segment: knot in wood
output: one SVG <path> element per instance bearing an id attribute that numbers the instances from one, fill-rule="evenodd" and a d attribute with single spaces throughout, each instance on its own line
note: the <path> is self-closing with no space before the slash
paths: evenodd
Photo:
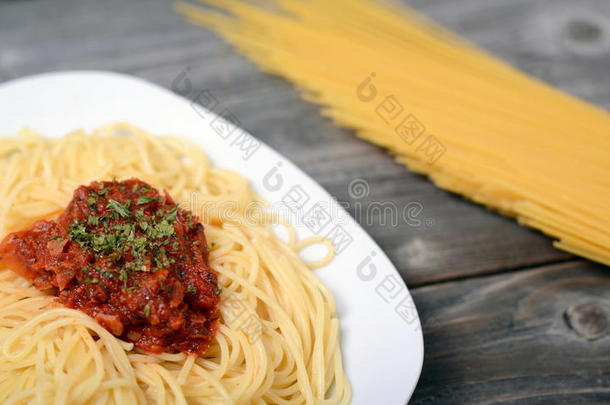
<path id="1" fill-rule="evenodd" d="M 592 42 L 596 41 L 600 39 L 602 35 L 602 30 L 599 26 L 592 22 L 581 20 L 574 20 L 569 23 L 567 28 L 569 37 L 574 40 L 582 42 Z"/>
<path id="2" fill-rule="evenodd" d="M 595 340 L 600 338 L 607 333 L 608 323 L 608 318 L 603 308 L 599 304 L 592 302 L 579 304 L 570 306 L 565 312 L 564 314 L 567 324 L 580 336 L 588 340 Z"/>

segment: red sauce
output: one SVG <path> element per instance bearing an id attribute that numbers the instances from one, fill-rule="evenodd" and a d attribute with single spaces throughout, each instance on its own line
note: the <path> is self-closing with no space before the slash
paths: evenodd
<path id="1" fill-rule="evenodd" d="M 200 354 L 207 350 L 218 328 L 218 306 L 220 299 L 216 273 L 208 266 L 208 250 L 203 228 L 197 217 L 177 206 L 166 191 L 163 195 L 142 181 L 133 179 L 119 182 L 96 182 L 78 188 L 66 210 L 54 221 L 42 220 L 35 223 L 28 229 L 8 235 L 0 245 L 0 262 L 32 282 L 39 290 L 52 290 L 64 306 L 81 310 L 92 317 L 113 334 L 149 352 L 180 352 Z"/>

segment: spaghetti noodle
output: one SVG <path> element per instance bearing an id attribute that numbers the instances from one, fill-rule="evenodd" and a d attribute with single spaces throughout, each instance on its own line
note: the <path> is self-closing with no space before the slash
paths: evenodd
<path id="1" fill-rule="evenodd" d="M 117 338 L 85 313 L 58 305 L 51 296 L 38 290 L 11 271 L 0 268 L 0 400 L 3 404 L 48 403 L 123 404 L 128 403 L 207 404 L 344 404 L 350 401 L 350 387 L 343 369 L 339 339 L 339 324 L 332 295 L 299 257 L 299 249 L 317 241 L 299 243 L 291 230 L 288 242 L 278 239 L 271 228 L 272 218 L 268 217 L 245 179 L 237 174 L 211 166 L 202 150 L 186 141 L 175 137 L 154 137 L 135 127 L 121 124 L 95 130 L 89 137 L 80 130 L 58 139 L 47 139 L 25 129 L 18 138 L 4 138 L 0 143 L 0 235 L 21 229 L 39 219 L 55 217 L 68 204 L 74 189 L 93 180 L 139 178 L 160 189 L 166 189 L 180 205 L 199 201 L 205 202 L 205 207 L 189 207 L 202 216 L 209 247 L 209 264 L 218 273 L 218 283 L 221 288 L 220 323 L 216 337 L 207 351 L 199 356 L 176 353 L 151 354 Z M 332 250 L 325 259 L 315 265 L 325 265 L 332 257 Z"/>
<path id="2" fill-rule="evenodd" d="M 382 0 L 271 0 L 252 3 L 241 0 L 200 0 L 222 11 L 181 2 L 175 7 L 193 23 L 213 29 L 266 71 L 285 77 L 303 90 L 303 97 L 323 106 L 322 113 L 341 125 L 355 129 L 358 136 L 389 149 L 399 161 L 415 171 L 428 175 L 437 185 L 516 218 L 522 224 L 538 229 L 558 240 L 554 244 L 559 248 L 610 266 L 610 163 L 608 159 L 610 118 L 606 112 L 567 95 L 526 75 L 496 59 L 403 6 Z"/>

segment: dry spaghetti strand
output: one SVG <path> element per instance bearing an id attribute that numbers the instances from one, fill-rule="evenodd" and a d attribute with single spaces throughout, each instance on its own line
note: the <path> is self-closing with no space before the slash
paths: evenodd
<path id="1" fill-rule="evenodd" d="M 538 229 L 557 239 L 558 248 L 610 265 L 610 136 L 610 117 L 608 113 L 535 80 L 493 57 L 402 5 L 382 0 L 264 0 L 253 2 L 242 0 L 200 0 L 209 7 L 180 2 L 175 6 L 190 22 L 213 29 L 265 70 L 290 80 L 303 91 L 304 98 L 321 105 L 323 113 L 339 124 L 356 130 L 358 136 L 389 149 L 399 161 L 416 171 L 428 175 L 437 185 L 516 218 L 521 223 Z"/>

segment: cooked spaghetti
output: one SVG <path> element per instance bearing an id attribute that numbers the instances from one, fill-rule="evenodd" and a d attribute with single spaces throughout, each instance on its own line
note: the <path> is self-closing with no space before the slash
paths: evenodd
<path id="1" fill-rule="evenodd" d="M 557 239 L 554 246 L 610 266 L 610 164 L 608 160 L 610 121 L 608 113 L 567 95 L 512 68 L 401 5 L 381 0 L 265 0 L 254 2 L 243 0 L 200 0 L 221 10 L 180 2 L 176 8 L 192 22 L 215 30 L 265 70 L 291 80 L 304 92 L 304 98 L 324 106 L 322 112 L 339 124 L 355 129 L 360 137 L 387 148 L 412 170 L 428 175 L 437 185 L 517 218 L 520 223 L 540 230 Z"/>
<path id="2" fill-rule="evenodd" d="M 186 222 L 187 209 L 198 214 L 205 226 L 209 265 L 218 275 L 218 290 L 206 296 L 220 295 L 218 330 L 208 349 L 205 340 L 193 347 L 181 340 L 162 346 L 148 346 L 137 339 L 140 335 L 126 335 L 105 317 L 89 317 L 94 312 L 65 307 L 51 294 L 41 291 L 11 270 L 0 268 L 0 400 L 3 404 L 34 403 L 122 404 L 126 403 L 209 404 L 330 404 L 349 403 L 351 392 L 342 364 L 338 324 L 333 297 L 299 256 L 299 249 L 316 240 L 298 242 L 290 226 L 286 242 L 275 236 L 271 225 L 279 220 L 266 215 L 263 203 L 252 191 L 247 181 L 236 173 L 212 167 L 201 149 L 177 137 L 155 137 L 125 123 L 95 130 L 90 136 L 78 131 L 57 139 L 46 139 L 27 129 L 16 138 L 3 138 L 0 145 L 0 235 L 48 223 L 66 208 L 74 192 L 103 194 L 105 188 L 110 189 L 107 200 L 97 203 L 102 217 L 106 205 L 116 211 L 109 228 L 123 229 L 122 216 L 128 217 L 130 204 L 156 204 L 158 232 L 166 230 L 161 221 L 174 214 Z M 84 239 L 84 225 L 72 223 L 70 236 L 84 247 L 97 248 L 97 235 Z M 90 274 L 78 276 L 82 282 L 97 284 L 108 272 L 103 262 L 92 262 Z M 136 177 L 173 197 L 181 208 L 172 211 L 173 200 L 164 200 L 138 180 L 114 181 Z M 161 304 L 150 297 L 151 306 L 135 309 L 139 320 L 153 316 Z M 210 287 L 190 281 L 185 296 Z M 45 241 L 54 249 L 67 249 L 59 236 Z M 139 286 L 125 279 L 125 292 L 138 292 Z M 169 245 L 167 257 L 158 257 L 160 268 L 169 268 L 163 261 L 173 258 Z M 112 254 L 111 246 L 100 245 L 100 251 Z M 326 258 L 316 265 L 328 263 L 333 256 L 330 250 Z M 115 266 L 128 266 L 127 261 L 116 260 Z M 37 281 L 39 288 L 48 287 L 44 280 Z M 198 328 L 198 334 L 214 333 Z M 108 180 L 82 187 L 96 180 Z M 142 284 L 150 280 L 139 278 Z M 202 266 L 200 257 L 195 264 Z"/>

